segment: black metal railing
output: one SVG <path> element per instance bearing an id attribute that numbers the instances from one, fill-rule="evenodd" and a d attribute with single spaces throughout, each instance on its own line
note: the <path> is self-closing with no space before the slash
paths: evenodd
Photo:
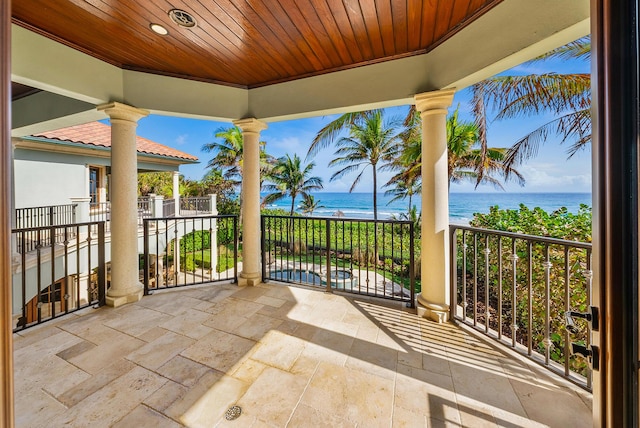
<path id="1" fill-rule="evenodd" d="M 185 198 L 180 198 L 180 216 L 191 216 L 200 215 L 211 212 L 211 199 L 208 197 L 189 197 Z"/>
<path id="2" fill-rule="evenodd" d="M 60 235 L 50 236 L 51 229 L 47 229 L 36 235 L 35 228 L 59 225 L 70 224 L 75 223 L 76 210 L 77 204 L 61 205 L 23 208 L 15 209 L 16 220 L 15 229 L 35 229 L 28 233 L 25 232 L 17 241 L 17 246 L 16 251 L 19 253 L 23 251 L 31 251 L 35 248 L 31 243 L 37 241 L 50 246 L 52 242 L 57 243 L 65 238 Z"/>
<path id="3" fill-rule="evenodd" d="M 16 228 L 31 228 L 56 225 L 69 224 L 75 222 L 75 216 L 76 204 L 35 207 L 21 208 L 15 209 L 16 217 Z"/>
<path id="4" fill-rule="evenodd" d="M 92 222 L 75 224 L 33 228 L 21 228 L 12 230 L 12 234 L 17 241 L 22 242 L 31 241 L 30 245 L 23 245 L 14 262 L 13 282 L 12 286 L 13 328 L 14 332 L 30 327 L 89 306 L 104 304 L 106 292 L 105 249 L 105 222 Z M 62 236 L 63 240 L 51 242 L 50 236 Z"/>
<path id="5" fill-rule="evenodd" d="M 570 333 L 565 327 L 565 311 L 586 312 L 591 302 L 591 244 L 462 226 L 451 225 L 451 294 L 454 303 L 451 307 L 451 317 L 477 329 L 585 388 L 591 389 L 591 370 L 583 358 L 571 354 L 571 342 L 589 346 L 591 330 L 587 322 L 576 324 L 577 329 Z"/>
<path id="6" fill-rule="evenodd" d="M 413 308 L 415 288 L 415 256 L 414 225 L 409 221 L 398 221 L 288 216 L 262 215 L 262 255 L 263 281 L 270 280 L 322 287 L 329 291 L 339 291 L 405 301 Z"/>
<path id="7" fill-rule="evenodd" d="M 162 216 L 165 217 L 174 217 L 176 212 L 176 207 L 175 200 L 173 199 L 164 199 L 163 202 L 163 212 Z"/>
<path id="8" fill-rule="evenodd" d="M 218 216 L 198 216 L 171 218 L 153 218 L 144 220 L 143 282 L 145 287 L 145 294 L 149 294 L 154 290 L 221 281 L 230 281 L 237 282 L 238 270 L 238 217 L 229 215 Z"/>

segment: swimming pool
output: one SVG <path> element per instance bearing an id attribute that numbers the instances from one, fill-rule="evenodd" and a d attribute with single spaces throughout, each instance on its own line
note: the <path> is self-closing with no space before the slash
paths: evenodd
<path id="1" fill-rule="evenodd" d="M 297 269 L 275 269 L 270 271 L 269 275 L 269 279 L 277 280 L 285 282 L 289 282 L 305 284 L 310 284 L 320 286 L 326 286 L 326 276 L 320 274 L 314 271 L 301 270 Z M 341 268 L 336 268 L 331 270 L 331 278 L 332 288 L 351 290 L 358 285 L 358 280 L 349 270 Z"/>

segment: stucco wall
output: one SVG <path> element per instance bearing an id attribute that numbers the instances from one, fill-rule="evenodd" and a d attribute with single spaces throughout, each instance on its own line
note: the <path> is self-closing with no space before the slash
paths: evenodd
<path id="1" fill-rule="evenodd" d="M 86 197 L 88 188 L 86 168 L 84 164 L 55 163 L 27 160 L 14 160 L 14 171 L 15 207 L 18 208 L 57 205 L 70 204 L 70 197 Z"/>

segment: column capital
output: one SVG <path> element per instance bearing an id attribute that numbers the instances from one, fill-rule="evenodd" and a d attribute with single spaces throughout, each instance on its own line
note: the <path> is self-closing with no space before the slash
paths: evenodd
<path id="1" fill-rule="evenodd" d="M 110 103 L 103 104 L 97 107 L 97 111 L 103 111 L 111 118 L 109 119 L 123 120 L 137 123 L 140 119 L 149 115 L 149 111 L 117 102 L 112 102 Z"/>
<path id="2" fill-rule="evenodd" d="M 264 122 L 254 118 L 248 118 L 244 119 L 234 120 L 233 124 L 238 127 L 244 132 L 253 132 L 258 133 L 263 130 L 267 129 L 268 125 Z"/>
<path id="3" fill-rule="evenodd" d="M 456 89 L 453 88 L 416 94 L 414 97 L 416 108 L 422 114 L 437 113 L 439 112 L 445 114 L 447 113 L 447 109 L 451 106 Z"/>

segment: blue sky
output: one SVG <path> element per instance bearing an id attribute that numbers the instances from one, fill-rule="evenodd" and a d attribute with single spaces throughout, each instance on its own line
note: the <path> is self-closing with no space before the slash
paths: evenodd
<path id="1" fill-rule="evenodd" d="M 561 145 L 551 137 L 540 149 L 538 155 L 517 168 L 526 178 L 526 184 L 523 188 L 512 182 L 504 185 L 506 192 L 591 192 L 591 149 L 584 150 L 568 160 L 566 152 L 568 145 Z M 214 135 L 219 128 L 232 126 L 228 123 L 153 115 L 139 121 L 138 135 L 199 157 L 200 164 L 182 166 L 179 171 L 189 179 L 201 179 L 205 173 L 206 165 L 212 154 L 201 151 L 203 145 L 214 140 Z M 267 152 L 276 157 L 296 153 L 304 160 L 310 143 L 318 131 L 337 116 L 325 116 L 315 118 L 269 123 L 268 129 L 262 132 L 261 139 L 267 142 Z M 489 145 L 495 147 L 508 147 L 519 138 L 552 118 L 552 116 L 498 121 L 489 123 L 488 137 Z M 550 72 L 565 73 L 578 72 L 589 72 L 589 61 L 562 61 L 554 60 L 518 66 L 502 74 L 525 74 Z M 356 174 L 331 182 L 330 177 L 334 171 L 326 165 L 333 157 L 334 148 L 327 148 L 314 157 L 314 175 L 320 176 L 324 183 L 324 191 L 347 192 Z M 473 120 L 470 114 L 470 90 L 463 90 L 456 93 L 450 112 L 460 103 L 460 119 Z M 368 193 L 372 186 L 370 170 L 368 171 L 355 191 Z M 452 184 L 451 192 L 473 192 L 474 184 Z M 389 108 L 385 116 L 405 116 L 408 107 Z M 475 191 L 482 192 L 496 192 L 492 186 L 479 186 Z M 391 174 L 382 172 L 378 182 L 384 184 Z"/>

